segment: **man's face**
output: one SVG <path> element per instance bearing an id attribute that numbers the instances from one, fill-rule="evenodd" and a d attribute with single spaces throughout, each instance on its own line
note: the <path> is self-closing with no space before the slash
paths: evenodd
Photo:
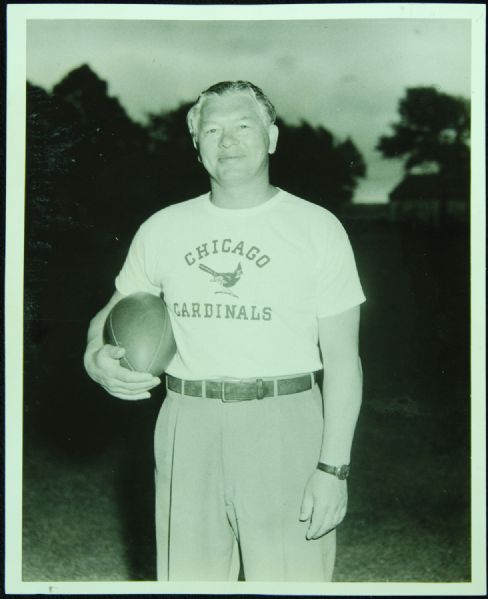
<path id="1" fill-rule="evenodd" d="M 268 155 L 274 152 L 279 131 L 275 125 L 267 126 L 260 114 L 256 100 L 248 93 L 244 92 L 206 98 L 202 105 L 196 142 L 201 162 L 213 180 L 224 185 L 244 183 L 263 178 L 267 181 L 268 173 Z"/>

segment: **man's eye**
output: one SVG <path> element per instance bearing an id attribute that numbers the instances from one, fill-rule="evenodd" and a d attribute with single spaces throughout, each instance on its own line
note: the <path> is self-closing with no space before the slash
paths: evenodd
<path id="1" fill-rule="evenodd" d="M 245 124 L 242 124 L 238 126 L 240 127 L 238 128 L 243 129 L 248 129 L 249 127 L 249 126 Z"/>
<path id="2" fill-rule="evenodd" d="M 213 134 L 217 132 L 217 128 L 210 128 L 205 130 L 205 134 Z"/>

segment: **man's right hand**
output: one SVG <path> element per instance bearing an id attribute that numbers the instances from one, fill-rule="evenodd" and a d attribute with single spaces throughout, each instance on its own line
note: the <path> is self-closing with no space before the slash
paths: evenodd
<path id="1" fill-rule="evenodd" d="M 121 366 L 120 361 L 125 352 L 124 348 L 106 344 L 99 349 L 93 352 L 86 352 L 84 361 L 86 370 L 90 377 L 104 388 L 111 395 L 124 400 L 137 400 L 149 398 L 150 396 L 149 390 L 160 384 L 160 379 L 148 373 L 135 372 Z"/>

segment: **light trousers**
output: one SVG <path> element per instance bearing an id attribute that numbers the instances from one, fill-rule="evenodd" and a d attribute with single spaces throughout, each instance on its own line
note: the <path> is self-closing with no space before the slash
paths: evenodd
<path id="1" fill-rule="evenodd" d="M 316 540 L 306 540 L 305 536 L 309 523 L 299 521 L 301 503 L 306 482 L 316 468 L 321 446 L 323 426 L 322 397 L 316 384 L 313 389 L 295 394 L 241 402 L 225 403 L 218 399 L 197 398 L 168 391 L 157 421 L 155 433 L 156 527 L 158 580 L 215 581 L 237 581 L 241 558 L 245 581 L 331 581 L 335 557 L 335 530 Z"/>

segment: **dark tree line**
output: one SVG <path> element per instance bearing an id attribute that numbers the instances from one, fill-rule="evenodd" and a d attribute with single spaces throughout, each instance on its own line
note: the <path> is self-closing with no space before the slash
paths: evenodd
<path id="1" fill-rule="evenodd" d="M 28 209 L 38 202 L 40 190 L 50 200 L 53 211 L 59 213 L 60 209 L 54 197 L 59 190 L 69 191 L 69 197 L 64 197 L 62 210 L 73 218 L 75 226 L 105 226 L 115 231 L 132 227 L 128 224 L 142 214 L 205 191 L 208 187 L 207 177 L 198 161 L 186 127 L 185 117 L 190 105 L 182 105 L 173 111 L 149 114 L 145 126 L 132 121 L 117 100 L 107 94 L 107 85 L 86 64 L 71 72 L 49 92 L 29 84 L 27 90 L 28 128 Z M 331 133 L 322 127 L 314 128 L 304 122 L 298 126 L 290 126 L 279 120 L 280 133 L 279 148 L 272 160 L 272 177 L 274 182 L 315 202 L 334 209 L 351 199 L 359 178 L 365 176 L 366 168 L 361 156 L 351 139 L 339 143 Z"/>

